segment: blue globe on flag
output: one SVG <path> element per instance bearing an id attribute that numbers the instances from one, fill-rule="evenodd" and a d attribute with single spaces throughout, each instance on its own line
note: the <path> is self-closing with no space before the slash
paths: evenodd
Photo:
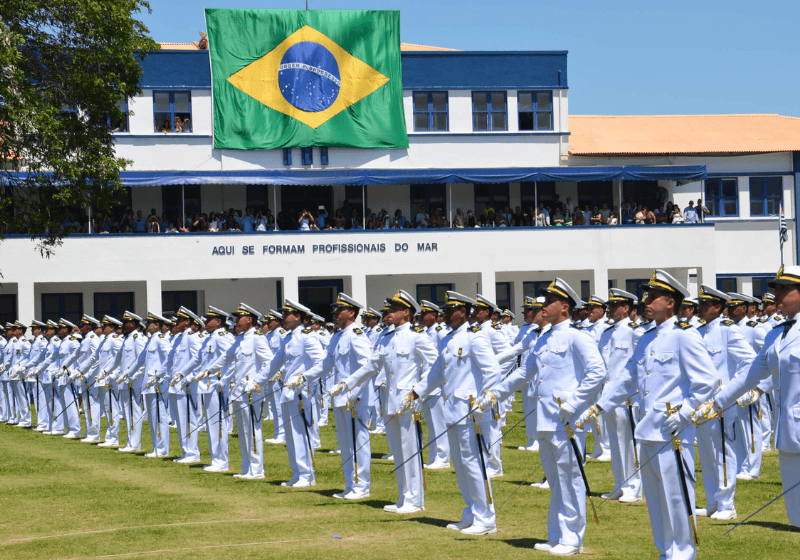
<path id="1" fill-rule="evenodd" d="M 337 99 L 341 85 L 339 66 L 335 57 L 328 49 L 318 43 L 306 41 L 294 44 L 287 50 L 282 58 L 279 68 L 279 86 L 281 94 L 292 106 L 303 111 L 312 112 L 320 112 L 330 107 Z"/>

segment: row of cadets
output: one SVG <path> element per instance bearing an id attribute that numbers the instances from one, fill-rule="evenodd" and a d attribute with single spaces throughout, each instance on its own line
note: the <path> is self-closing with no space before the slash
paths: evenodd
<path id="1" fill-rule="evenodd" d="M 370 486 L 371 450 L 368 427 L 372 419 L 372 387 L 367 383 L 332 397 L 336 436 L 341 449 L 342 469 L 345 481 L 345 489 L 341 492 L 333 494 L 334 498 L 352 500 L 370 497 Z M 336 385 L 364 365 L 370 357 L 372 349 L 368 336 L 364 330 L 356 326 L 355 321 L 363 306 L 347 294 L 339 293 L 333 306 L 335 324 L 338 329 L 330 338 L 322 368 L 322 375 L 328 376 Z"/>
<path id="2" fill-rule="evenodd" d="M 638 406 L 634 406 L 632 399 L 628 399 L 624 406 L 618 407 L 606 414 L 600 415 L 604 420 L 603 424 L 608 436 L 611 465 L 615 483 L 614 492 L 601 495 L 605 499 L 618 500 L 623 503 L 637 502 L 642 499 L 641 477 L 638 471 L 632 424 L 638 415 Z M 610 383 L 620 376 L 634 350 L 633 336 L 635 328 L 630 319 L 630 312 L 638 303 L 638 298 L 632 293 L 612 287 L 608 294 L 607 311 L 610 326 L 606 325 L 597 343 L 607 371 L 606 385 Z"/>
<path id="3" fill-rule="evenodd" d="M 678 322 L 676 314 L 683 299 L 689 296 L 689 290 L 664 270 L 656 270 L 650 280 L 642 286 L 645 293 L 645 318 L 654 323 L 639 339 L 633 353 L 625 366 L 605 389 L 597 404 L 582 413 L 576 422 L 579 427 L 601 413 L 610 414 L 616 407 L 625 406 L 629 398 L 637 400 L 641 417 L 634 432 L 640 448 L 641 475 L 655 543 L 660 557 L 671 560 L 694 560 L 697 550 L 693 537 L 696 527 L 695 517 L 687 513 L 687 505 L 693 514 L 695 505 L 694 478 L 694 446 L 696 431 L 691 419 L 692 412 L 712 394 L 717 384 L 718 374 L 699 332 L 686 322 Z"/>
<path id="4" fill-rule="evenodd" d="M 450 468 L 450 456 L 449 439 L 443 435 L 446 430 L 444 414 L 444 400 L 441 393 L 441 388 L 437 386 L 426 399 L 423 404 L 423 411 L 428 427 L 428 441 L 434 440 L 429 449 L 429 461 L 422 468 L 437 470 Z M 438 351 L 445 336 L 453 330 L 448 326 L 436 324 L 436 319 L 443 310 L 435 304 L 426 300 L 421 300 L 418 324 L 430 338 L 433 345 Z"/>
<path id="5" fill-rule="evenodd" d="M 84 437 L 81 441 L 85 443 L 100 443 L 101 417 L 101 404 L 99 400 L 99 391 L 95 385 L 94 378 L 99 371 L 98 354 L 98 349 L 102 341 L 102 326 L 99 320 L 84 313 L 81 319 L 79 326 L 82 339 L 77 360 L 70 376 L 70 380 L 78 386 L 78 390 L 82 395 L 83 405 L 85 416 L 85 432 Z"/>
<path id="6" fill-rule="evenodd" d="M 383 313 L 369 306 L 361 315 L 361 319 L 365 332 L 370 340 L 371 348 L 374 349 L 380 336 L 385 332 L 386 327 L 382 322 Z M 369 382 L 373 392 L 372 405 L 372 416 L 374 420 L 373 429 L 370 434 L 386 434 L 381 405 L 385 400 L 385 396 L 378 385 L 378 377 L 374 377 Z"/>
<path id="7" fill-rule="evenodd" d="M 309 384 L 309 401 L 311 409 L 312 419 L 312 441 L 314 449 L 321 449 L 321 440 L 319 430 L 321 426 L 326 426 L 328 422 L 328 404 L 329 396 L 327 390 L 324 386 L 328 383 L 328 377 L 317 379 L 313 384 Z M 330 337 L 326 330 L 319 328 L 325 323 L 324 318 L 310 311 L 303 322 L 305 329 L 317 337 L 324 354 L 330 342 Z"/>
<path id="8" fill-rule="evenodd" d="M 209 369 L 213 363 L 226 353 L 235 341 L 235 336 L 226 330 L 230 313 L 209 305 L 205 323 L 205 331 L 204 342 L 201 348 L 201 362 L 197 369 L 186 380 L 190 383 L 197 383 L 199 397 L 205 414 L 205 426 L 209 442 L 209 449 L 211 457 L 211 464 L 203 468 L 207 472 L 229 472 L 228 434 L 228 406 L 230 383 L 223 383 L 224 372 L 221 368 L 217 370 Z"/>
<path id="9" fill-rule="evenodd" d="M 8 391 L 8 377 L 9 373 L 6 372 L 4 365 L 6 354 L 6 347 L 12 334 L 6 329 L 6 325 L 0 324 L 0 422 L 15 424 L 16 420 Z"/>
<path id="10" fill-rule="evenodd" d="M 735 433 L 739 430 L 736 409 L 731 409 L 717 422 L 703 424 L 697 428 L 697 439 L 706 497 L 706 507 L 695 510 L 697 516 L 709 516 L 714 519 L 729 520 L 737 517 L 734 501 L 736 485 L 737 465 L 744 450 L 737 448 Z M 756 355 L 733 320 L 724 318 L 722 313 L 732 300 L 731 295 L 701 284 L 698 297 L 699 303 L 697 315 L 702 324 L 697 328 L 702 337 L 715 368 L 715 391 L 728 384 L 735 376 L 747 371 Z"/>
<path id="11" fill-rule="evenodd" d="M 29 397 L 36 390 L 34 382 L 33 388 L 26 373 L 26 367 L 34 355 L 41 355 L 46 347 L 46 341 L 42 343 L 41 331 L 43 323 L 35 320 L 31 324 L 31 330 L 35 340 L 31 343 L 27 354 L 23 352 L 15 359 L 11 370 L 8 375 L 10 386 L 9 394 L 14 398 L 13 406 L 17 414 L 14 420 L 17 426 L 24 427 L 32 426 L 32 418 Z M 24 337 L 25 329 L 21 329 Z"/>
<path id="12" fill-rule="evenodd" d="M 381 337 L 366 363 L 335 386 L 331 393 L 334 397 L 355 389 L 384 370 L 386 380 L 385 399 L 382 404 L 388 444 L 395 464 L 399 498 L 397 502 L 384 507 L 385 511 L 398 514 L 415 513 L 424 509 L 424 497 L 422 461 L 413 457 L 420 449 L 414 418 L 421 410 L 421 404 L 418 400 L 412 414 L 407 409 L 405 400 L 413 389 L 424 380 L 437 357 L 437 350 L 423 329 L 411 326 L 411 320 L 420 308 L 419 303 L 407 292 L 400 290 L 386 300 L 388 307 L 384 322 L 394 327 Z"/>
<path id="13" fill-rule="evenodd" d="M 761 393 L 759 386 L 765 382 L 775 383 L 780 402 L 776 403 L 776 447 L 779 451 L 780 468 L 785 504 L 789 522 L 796 527 L 800 527 L 800 493 L 796 488 L 800 483 L 800 404 L 800 339 L 798 320 L 800 316 L 800 266 L 781 267 L 775 278 L 767 284 L 773 289 L 775 304 L 790 318 L 769 331 L 757 356 L 745 374 L 738 375 L 726 386 L 696 410 L 692 418 L 698 421 L 714 421 L 723 411 L 727 413 L 740 398 L 739 403 L 756 402 Z"/>
<path id="14" fill-rule="evenodd" d="M 118 352 L 101 366 L 104 371 L 108 372 L 117 388 L 120 409 L 127 428 L 127 441 L 125 446 L 119 448 L 119 452 L 134 452 L 141 451 L 141 436 L 143 417 L 141 390 L 142 366 L 135 367 L 146 342 L 146 338 L 141 331 L 141 317 L 129 311 L 125 311 L 122 318 L 124 338 Z"/>
<path id="15" fill-rule="evenodd" d="M 497 400 L 507 398 L 525 383 L 533 380 L 536 403 L 535 426 L 543 468 L 551 490 L 551 498 L 548 516 L 547 543 L 536 543 L 535 548 L 560 556 L 569 556 L 581 552 L 586 526 L 586 492 L 580 469 L 585 443 L 585 433 L 581 427 L 575 426 L 574 440 L 579 450 L 577 457 L 571 443 L 566 424 L 576 415 L 585 410 L 601 391 L 606 372 L 601 355 L 593 338 L 583 326 L 570 321 L 575 306 L 581 305 L 582 301 L 575 291 L 562 279 L 556 278 L 543 292 L 546 298 L 543 307 L 544 316 L 551 324 L 537 338 L 533 350 L 515 372 L 498 385 L 489 387 L 479 404 L 484 410 Z"/>
<path id="16" fill-rule="evenodd" d="M 682 303 L 677 313 L 678 320 L 687 322 L 694 327 L 698 327 L 702 325 L 702 322 L 697 315 L 699 304 L 699 300 L 696 298 L 685 298 Z"/>
<path id="17" fill-rule="evenodd" d="M 382 366 L 377 375 L 371 378 L 369 382 L 373 388 L 377 397 L 377 402 L 375 402 L 376 418 L 374 433 L 386 434 L 386 429 L 385 420 L 388 416 L 388 399 L 386 375 L 385 367 Z M 390 306 L 391 302 L 387 299 L 383 303 L 380 314 L 380 320 L 375 330 L 376 334 L 373 343 L 373 351 L 378 347 L 381 338 L 389 334 L 389 332 L 394 330 L 395 326 L 386 322 L 386 318 L 390 311 Z M 389 447 L 389 454 L 381 456 L 385 460 L 393 460 L 393 454 L 391 446 L 391 442 L 387 440 L 387 444 Z"/>
<path id="18" fill-rule="evenodd" d="M 514 341 L 520 330 L 520 327 L 514 324 L 513 322 L 516 318 L 516 314 L 508 309 L 502 310 L 500 324 L 503 328 L 507 330 L 510 343 L 513 339 Z"/>
<path id="19" fill-rule="evenodd" d="M 14 376 L 12 369 L 17 346 L 17 331 L 18 327 L 13 323 L 8 322 L 5 326 L 5 340 L 3 346 L 2 365 L 0 371 L 0 382 L 2 382 L 3 404 L 3 408 L 0 412 L 0 419 L 12 425 L 19 425 L 21 415 L 24 419 L 24 412 L 20 415 L 15 389 Z M 23 335 L 27 327 L 22 329 Z"/>
<path id="20" fill-rule="evenodd" d="M 165 457 L 169 455 L 169 419 L 168 388 L 169 379 L 165 366 L 172 348 L 169 330 L 164 327 L 170 327 L 171 321 L 158 313 L 149 310 L 145 318 L 147 341 L 135 362 L 131 363 L 126 371 L 126 375 L 131 378 L 137 377 L 137 391 L 145 403 L 153 448 L 144 456 L 150 458 Z"/>
<path id="21" fill-rule="evenodd" d="M 266 402 L 273 420 L 273 437 L 264 439 L 265 443 L 276 444 L 286 444 L 286 439 L 284 421 L 280 399 L 281 393 L 282 375 L 280 371 L 273 381 L 267 383 L 267 389 L 270 394 Z M 269 346 L 273 354 L 277 353 L 282 343 L 282 339 L 288 332 L 281 327 L 283 316 L 281 312 L 270 309 L 265 316 L 265 336 Z"/>
<path id="22" fill-rule="evenodd" d="M 485 389 L 494 385 L 500 380 L 501 367 L 497 360 L 491 341 L 479 326 L 470 327 L 469 320 L 472 309 L 479 305 L 477 301 L 456 292 L 447 291 L 444 304 L 446 323 L 452 330 L 444 337 L 436 360 L 427 376 L 423 377 L 410 393 L 412 409 L 419 411 L 421 403 L 438 387 L 442 387 L 445 421 L 456 478 L 465 505 L 460 521 L 448 524 L 446 528 L 477 536 L 496 533 L 496 517 L 486 454 L 494 447 L 486 438 L 492 437 L 484 428 L 487 424 L 484 413 L 474 404 Z"/>
<path id="23" fill-rule="evenodd" d="M 58 352 L 61 342 L 61 338 L 57 336 L 58 324 L 51 320 L 47 320 L 44 335 L 48 342 L 44 355 L 38 363 L 28 365 L 28 369 L 31 371 L 30 375 L 40 380 L 44 401 L 40 404 L 45 413 L 37 409 L 37 430 L 49 435 L 63 435 L 63 419 L 55 416 L 55 403 L 54 376 L 57 366 Z"/>
<path id="24" fill-rule="evenodd" d="M 237 424 L 242 461 L 241 468 L 242 472 L 233 477 L 249 480 L 264 479 L 262 427 L 261 421 L 263 401 L 268 390 L 264 382 L 270 371 L 269 366 L 275 363 L 275 357 L 265 337 L 257 333 L 256 326 L 262 315 L 258 311 L 244 303 L 240 303 L 236 312 L 235 340 L 222 355 L 212 362 L 206 370 L 211 375 L 215 372 L 223 372 L 220 381 L 222 387 L 234 385 L 230 392 L 230 397 Z"/>
<path id="25" fill-rule="evenodd" d="M 607 303 L 602 297 L 592 294 L 584 304 L 584 306 L 587 316 L 581 323 L 587 330 L 598 344 L 603 332 L 611 323 L 603 320 L 606 312 Z M 606 424 L 604 415 L 601 415 L 597 418 L 591 420 L 590 425 L 594 436 L 595 442 L 593 451 L 586 456 L 602 462 L 607 462 L 611 461 L 611 456 L 609 452 L 610 443 L 609 438 L 609 433 Z"/>
<path id="26" fill-rule="evenodd" d="M 98 447 L 119 447 L 119 395 L 115 388 L 111 376 L 115 373 L 104 370 L 104 366 L 114 358 L 123 344 L 122 327 L 122 322 L 115 318 L 107 315 L 103 317 L 104 337 L 98 349 L 99 370 L 97 374 L 95 384 L 98 388 L 98 400 L 100 401 L 103 413 L 107 420 L 107 425 L 103 443 L 98 444 Z"/>
<path id="27" fill-rule="evenodd" d="M 475 303 L 469 320 L 488 338 L 495 356 L 504 352 L 510 348 L 509 341 L 502 327 L 490 320 L 497 307 L 493 302 L 481 294 L 477 294 L 475 299 Z M 489 451 L 489 456 L 486 467 L 490 478 L 503 476 L 501 453 L 502 434 L 501 429 L 501 407 L 505 413 L 508 408 L 508 400 L 513 396 L 513 392 L 508 397 L 497 402 L 488 415 L 484 415 L 481 428 L 490 442 Z M 515 363 L 511 362 L 501 367 L 500 376 L 506 376 L 513 368 Z"/>

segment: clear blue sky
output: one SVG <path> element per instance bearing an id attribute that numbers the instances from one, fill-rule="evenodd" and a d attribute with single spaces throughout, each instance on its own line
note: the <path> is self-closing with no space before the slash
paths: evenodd
<path id="1" fill-rule="evenodd" d="M 800 40 L 797 29 L 800 18 L 800 3 L 787 1 L 697 0 L 674 0 L 665 4 L 639 0 L 540 2 L 516 0 L 481 1 L 469 0 L 406 0 L 402 2 L 351 0 L 345 1 L 309 0 L 310 9 L 401 9 L 401 41 L 466 50 L 569 50 L 570 113 L 575 114 L 692 114 L 771 113 L 800 117 Z M 287 2 L 151 0 L 153 13 L 141 16 L 155 40 L 162 42 L 191 42 L 199 39 L 198 30 L 205 30 L 203 7 L 305 9 L 305 0 Z"/>

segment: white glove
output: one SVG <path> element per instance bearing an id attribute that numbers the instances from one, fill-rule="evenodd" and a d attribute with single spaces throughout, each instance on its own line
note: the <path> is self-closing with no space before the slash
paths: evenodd
<path id="1" fill-rule="evenodd" d="M 71 381 L 75 381 L 81 378 L 81 376 L 80 372 L 73 372 L 70 376 L 69 380 Z"/>
<path id="2" fill-rule="evenodd" d="M 664 424 L 664 431 L 671 434 L 677 434 L 691 423 L 691 415 L 684 412 L 684 408 L 682 407 L 674 412 L 665 419 Z"/>
<path id="3" fill-rule="evenodd" d="M 575 414 L 576 410 L 573 406 L 566 401 L 563 401 L 559 409 L 559 421 L 563 424 L 567 424 L 574 414 Z"/>
<path id="4" fill-rule="evenodd" d="M 691 421 L 699 425 L 704 423 L 709 420 L 716 418 L 723 410 L 717 405 L 715 401 L 706 401 L 696 408 L 691 415 Z"/>
<path id="5" fill-rule="evenodd" d="M 754 389 L 749 391 L 742 396 L 737 401 L 740 407 L 745 407 L 754 403 L 758 401 L 760 396 L 757 390 Z"/>
<path id="6" fill-rule="evenodd" d="M 357 395 L 353 393 L 349 393 L 347 396 L 347 405 L 351 408 L 355 406 L 360 399 Z"/>
<path id="7" fill-rule="evenodd" d="M 578 420 L 575 421 L 575 427 L 581 429 L 593 418 L 598 418 L 600 411 L 596 405 L 592 405 L 585 411 L 581 415 Z"/>
<path id="8" fill-rule="evenodd" d="M 422 399 L 418 397 L 419 398 L 413 398 L 412 396 L 409 407 L 413 413 L 420 414 L 422 411 L 423 406 L 422 405 Z"/>
<path id="9" fill-rule="evenodd" d="M 476 405 L 481 411 L 485 412 L 493 406 L 497 399 L 496 393 L 493 391 L 485 391 L 483 396 L 478 399 Z"/>
<path id="10" fill-rule="evenodd" d="M 211 388 L 212 388 L 217 391 L 215 392 L 221 393 L 223 390 L 223 384 L 221 381 L 217 380 L 218 381 L 212 381 L 211 384 Z"/>
<path id="11" fill-rule="evenodd" d="M 333 397 L 340 395 L 349 390 L 345 382 L 340 382 L 330 390 L 329 394 Z"/>
<path id="12" fill-rule="evenodd" d="M 255 382 L 250 380 L 248 380 L 245 384 L 244 389 L 244 393 L 252 393 L 255 389 Z"/>

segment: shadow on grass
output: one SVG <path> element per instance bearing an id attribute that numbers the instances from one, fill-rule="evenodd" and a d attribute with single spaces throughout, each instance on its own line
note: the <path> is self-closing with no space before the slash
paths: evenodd
<path id="1" fill-rule="evenodd" d="M 764 521 L 748 521 L 745 525 L 754 525 L 778 531 L 800 533 L 800 528 L 794 526 L 790 524 L 778 522 Z M 732 522 L 729 525 L 733 527 L 736 524 Z"/>
<path id="2" fill-rule="evenodd" d="M 452 520 L 448 520 L 429 517 L 419 517 L 417 518 L 412 518 L 407 520 L 423 524 L 439 527 L 445 528 L 449 524 L 455 522 Z"/>
<path id="3" fill-rule="evenodd" d="M 517 548 L 529 549 L 533 550 L 535 544 L 546 543 L 547 539 L 521 538 L 518 539 L 496 539 L 496 540 Z"/>

